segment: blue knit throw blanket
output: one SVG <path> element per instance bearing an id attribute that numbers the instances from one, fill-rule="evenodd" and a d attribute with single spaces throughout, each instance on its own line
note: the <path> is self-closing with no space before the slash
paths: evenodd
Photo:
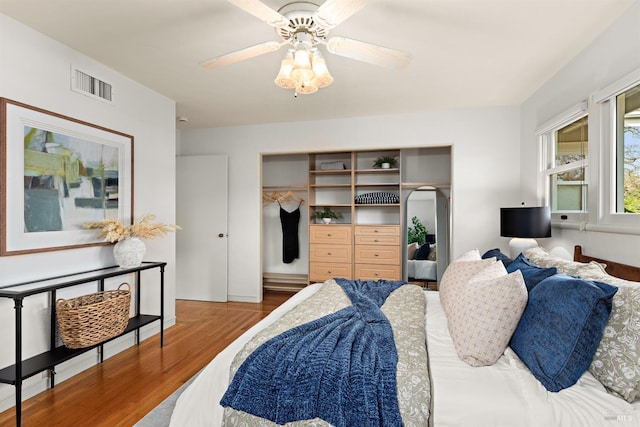
<path id="1" fill-rule="evenodd" d="M 391 326 L 380 308 L 390 293 L 401 286 L 404 282 L 378 281 L 351 281 L 344 279 L 335 279 L 354 304 L 334 313 L 286 331 L 261 345 L 241 365 L 221 401 L 222 406 L 229 407 L 282 424 L 294 421 L 319 418 L 337 427 L 402 426 L 397 397 L 396 368 L 398 359 Z"/>

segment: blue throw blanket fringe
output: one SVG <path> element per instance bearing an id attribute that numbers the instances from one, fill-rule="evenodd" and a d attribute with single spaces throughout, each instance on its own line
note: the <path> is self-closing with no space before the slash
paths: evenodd
<path id="1" fill-rule="evenodd" d="M 396 368 L 398 358 L 391 326 L 380 308 L 388 296 L 404 283 L 392 281 L 355 281 L 336 279 L 354 305 L 286 331 L 261 345 L 241 364 L 220 404 L 282 424 L 294 421 L 320 418 L 337 427 L 402 426 L 397 397 Z"/>

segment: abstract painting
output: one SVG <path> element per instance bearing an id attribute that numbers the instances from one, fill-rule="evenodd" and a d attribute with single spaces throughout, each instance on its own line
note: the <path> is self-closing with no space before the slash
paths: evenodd
<path id="1" fill-rule="evenodd" d="M 108 218 L 118 218 L 124 223 L 130 223 L 132 217 L 133 137 L 125 134 L 24 104 L 0 98 L 1 119 L 0 152 L 2 232 L 0 236 L 0 256 L 72 248 L 100 244 L 92 231 L 83 229 L 82 224 Z"/>

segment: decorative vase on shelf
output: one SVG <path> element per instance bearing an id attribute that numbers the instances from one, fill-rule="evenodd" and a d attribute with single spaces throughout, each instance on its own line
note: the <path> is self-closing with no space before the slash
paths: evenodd
<path id="1" fill-rule="evenodd" d="M 144 242 L 138 237 L 129 237 L 121 240 L 116 243 L 113 248 L 113 253 L 116 261 L 119 266 L 124 268 L 135 267 L 141 264 L 146 252 L 146 247 Z"/>
<path id="2" fill-rule="evenodd" d="M 390 169 L 390 163 L 386 162 L 384 163 L 382 163 L 381 166 L 382 169 Z"/>
<path id="3" fill-rule="evenodd" d="M 327 217 L 323 218 L 322 217 L 322 221 L 326 224 L 327 224 L 331 223 L 332 219 Z"/>

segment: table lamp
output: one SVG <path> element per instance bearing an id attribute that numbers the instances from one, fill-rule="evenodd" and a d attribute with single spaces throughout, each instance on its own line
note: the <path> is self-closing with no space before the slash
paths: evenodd
<path id="1" fill-rule="evenodd" d="M 509 246 L 510 256 L 512 259 L 516 258 L 519 254 L 527 249 L 539 246 L 535 238 L 542 238 L 551 237 L 551 219 L 549 207 L 513 207 L 513 208 L 500 208 L 500 235 L 503 237 L 512 237 Z"/>

